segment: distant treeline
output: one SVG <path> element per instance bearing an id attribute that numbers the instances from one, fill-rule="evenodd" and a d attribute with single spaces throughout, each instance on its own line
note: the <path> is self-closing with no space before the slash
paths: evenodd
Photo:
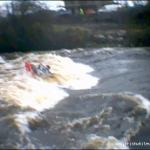
<path id="1" fill-rule="evenodd" d="M 150 3 L 145 6 L 137 6 L 133 8 L 127 8 L 119 11 L 117 16 L 117 12 L 110 14 L 115 17 L 109 17 L 109 14 L 105 15 L 109 18 L 102 17 L 100 15 L 86 16 L 59 16 L 54 12 L 50 10 L 40 3 L 35 1 L 13 1 L 7 5 L 6 6 L 5 15 L 1 8 L 0 13 L 0 52 L 28 51 L 39 50 L 48 50 L 66 48 L 72 48 L 93 46 L 94 40 L 94 33 L 83 26 L 79 26 L 80 23 L 99 23 L 102 21 L 107 21 L 108 24 L 116 21 L 116 23 L 123 23 L 128 25 L 127 28 L 126 43 L 127 44 L 122 46 L 150 46 L 150 31 L 149 27 L 150 21 Z M 100 46 L 104 43 L 109 46 L 109 40 L 108 44 L 106 40 L 104 41 L 98 41 L 98 45 Z M 127 17 L 122 17 L 119 13 L 122 12 L 122 16 L 129 16 Z M 119 21 L 115 20 L 118 16 Z M 126 18 L 126 21 L 122 20 L 124 19 Z M 74 25 L 78 23 L 78 26 Z M 60 24 L 63 23 L 63 25 Z"/>
<path id="2" fill-rule="evenodd" d="M 52 11 L 49 10 L 41 5 L 41 3 L 32 1 L 15 1 L 6 6 L 7 10 L 5 16 L 1 15 L 0 20 L 0 52 L 7 52 L 20 51 L 41 50 L 48 50 L 52 49 L 69 48 L 82 47 L 86 44 L 90 37 L 90 35 L 88 31 L 81 27 L 70 28 L 64 28 L 56 25 L 54 25 L 54 21 L 53 21 L 55 16 Z M 59 21 L 58 19 L 57 23 L 59 26 Z"/>
<path id="3" fill-rule="evenodd" d="M 138 5 L 133 8 L 129 8 L 126 10 L 129 17 L 129 19 L 127 23 L 127 38 L 126 36 L 127 42 L 127 46 L 150 46 L 150 1 L 148 1 L 147 5 L 143 6 Z"/>

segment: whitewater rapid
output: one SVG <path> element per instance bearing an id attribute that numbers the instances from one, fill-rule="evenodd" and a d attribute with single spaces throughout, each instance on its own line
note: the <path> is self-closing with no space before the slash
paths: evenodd
<path id="1" fill-rule="evenodd" d="M 129 149 L 128 143 L 131 137 L 139 131 L 145 121 L 150 115 L 149 74 L 150 56 L 148 52 L 140 49 L 112 48 L 102 48 L 100 49 L 79 49 L 44 52 L 4 54 L 0 56 L 0 118 L 0 148 L 31 149 L 58 149 L 62 148 L 64 149 L 71 148 L 80 149 L 84 148 L 91 149 Z M 24 64 L 25 61 L 29 61 L 36 65 L 40 63 L 50 66 L 53 77 L 45 78 L 33 77 L 25 71 Z"/>
<path id="2" fill-rule="evenodd" d="M 99 79 L 89 74 L 93 70 L 90 66 L 75 62 L 69 58 L 51 54 L 34 54 L 30 53 L 20 57 L 14 60 L 9 61 L 5 61 L 1 56 L 0 59 L 0 70 L 1 68 L 0 92 L 1 98 L 11 104 L 16 105 L 24 109 L 29 109 L 29 111 L 19 113 L 14 115 L 14 121 L 20 132 L 24 137 L 30 131 L 29 126 L 29 120 L 37 120 L 41 117 L 39 112 L 55 107 L 56 104 L 65 98 L 69 96 L 69 95 L 65 89 L 80 90 L 91 88 L 97 84 Z M 54 76 L 45 79 L 38 77 L 34 77 L 25 70 L 24 64 L 27 60 L 33 63 L 32 64 L 36 65 L 41 63 L 42 64 L 51 66 L 51 71 Z"/>
<path id="3" fill-rule="evenodd" d="M 89 74 L 93 70 L 90 66 L 79 63 L 74 62 L 74 61 L 67 57 L 62 57 L 57 55 L 47 54 L 33 54 L 31 53 L 10 62 L 6 62 L 1 57 L 1 72 L 2 70 L 1 79 L 2 84 L 0 88 L 0 95 L 6 100 L 22 107 L 27 107 L 32 108 L 38 111 L 42 111 L 53 107 L 61 100 L 70 95 L 66 92 L 64 88 L 75 90 L 87 89 L 92 87 L 97 84 L 99 79 Z M 36 65 L 41 63 L 42 64 L 51 66 L 51 71 L 53 76 L 45 79 L 38 77 L 35 78 L 25 71 L 24 64 L 25 61 L 29 61 Z M 10 78 L 10 73 L 12 75 Z"/>

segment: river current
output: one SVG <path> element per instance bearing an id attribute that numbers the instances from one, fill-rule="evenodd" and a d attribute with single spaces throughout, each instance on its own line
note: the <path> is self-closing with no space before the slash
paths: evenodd
<path id="1" fill-rule="evenodd" d="M 2 54 L 0 56 L 0 131 L 0 148 L 26 148 L 30 149 L 33 148 L 37 149 L 42 148 L 99 148 L 103 149 L 110 148 L 129 148 L 129 144 L 130 138 L 136 134 L 142 126 L 145 121 L 149 118 L 150 110 L 150 96 L 149 92 L 150 88 L 150 54 L 147 49 L 139 48 L 112 48 L 84 49 L 80 48 L 72 50 L 63 49 L 59 51 L 54 51 L 22 53 Z M 30 61 L 36 65 L 40 63 L 51 66 L 52 77 L 45 78 L 33 77 L 25 71 L 24 64 L 25 61 Z"/>

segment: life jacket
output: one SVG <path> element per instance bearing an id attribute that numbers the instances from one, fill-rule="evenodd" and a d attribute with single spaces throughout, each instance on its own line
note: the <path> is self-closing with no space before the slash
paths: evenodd
<path id="1" fill-rule="evenodd" d="M 32 64 L 29 62 L 25 62 L 25 68 L 27 72 L 32 72 Z"/>
<path id="2" fill-rule="evenodd" d="M 51 72 L 49 70 L 50 67 L 42 65 L 41 63 L 38 67 L 29 62 L 25 62 L 25 70 L 30 73 L 33 77 L 38 76 L 42 76 L 46 75 L 46 76 L 51 74 Z"/>

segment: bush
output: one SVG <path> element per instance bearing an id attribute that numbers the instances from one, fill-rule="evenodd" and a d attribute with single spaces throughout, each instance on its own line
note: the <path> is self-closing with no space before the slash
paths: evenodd
<path id="1" fill-rule="evenodd" d="M 127 38 L 126 36 L 127 43 L 127 47 L 128 45 L 131 46 L 150 46 L 150 27 L 149 29 L 150 21 L 149 17 L 150 15 L 150 1 L 147 5 L 143 6 L 138 6 L 134 8 L 130 9 L 131 10 L 127 13 L 131 14 L 129 16 L 128 28 L 127 31 Z"/>
<path id="2" fill-rule="evenodd" d="M 61 27 L 56 26 L 58 27 L 54 27 L 53 34 L 53 40 L 51 42 L 54 49 L 65 48 L 74 48 L 86 46 L 90 39 L 90 33 L 88 32 L 89 31 L 80 27 L 71 27 L 67 28 L 63 27 L 59 26 Z"/>
<path id="3" fill-rule="evenodd" d="M 128 35 L 127 33 L 128 37 L 127 36 L 128 40 L 127 38 L 127 44 L 130 46 L 150 46 L 150 41 L 149 43 L 150 39 L 150 29 L 148 28 L 144 29 L 136 29 L 128 30 Z"/>

